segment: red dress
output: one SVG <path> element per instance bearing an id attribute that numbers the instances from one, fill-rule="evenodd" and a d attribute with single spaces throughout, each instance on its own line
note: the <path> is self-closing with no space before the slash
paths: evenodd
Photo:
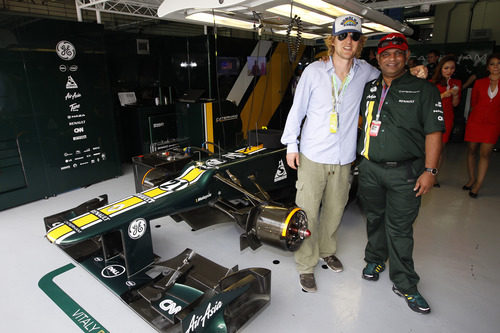
<path id="1" fill-rule="evenodd" d="M 443 143 L 447 143 L 449 139 L 451 132 L 453 128 L 454 120 L 454 108 L 452 102 L 453 95 L 448 97 L 442 98 L 442 106 L 444 114 L 445 126 L 446 131 L 443 134 L 442 139 Z M 458 86 L 459 88 L 459 97 L 461 98 L 462 85 L 460 80 L 451 78 L 449 81 L 449 87 Z M 440 93 L 442 93 L 449 89 L 448 87 L 440 84 L 436 84 L 437 88 L 438 88 Z"/>
<path id="2" fill-rule="evenodd" d="M 496 95 L 492 100 L 489 96 L 488 92 L 490 81 L 489 77 L 475 81 L 471 97 L 471 110 L 467 122 L 465 136 L 465 141 L 494 144 L 496 143 L 500 134 L 500 86 L 498 86 L 498 91 Z"/>

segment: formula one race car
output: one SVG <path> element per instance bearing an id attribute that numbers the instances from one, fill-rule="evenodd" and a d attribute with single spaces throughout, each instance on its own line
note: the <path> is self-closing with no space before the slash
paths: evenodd
<path id="1" fill-rule="evenodd" d="M 231 219 L 244 230 L 240 237 L 240 248 L 257 248 L 264 243 L 289 251 L 295 251 L 309 234 L 306 215 L 300 208 L 277 203 L 271 199 L 271 194 L 290 190 L 295 180 L 287 166 L 285 158 L 286 148 L 268 149 L 260 145 L 189 162 L 175 178 L 110 204 L 106 195 L 93 199 L 79 206 L 44 219 L 47 239 L 61 248 L 120 297 L 155 328 L 163 332 L 187 332 L 212 331 L 216 327 L 232 333 L 270 301 L 270 271 L 263 268 L 227 269 L 187 249 L 182 254 L 162 262 L 153 252 L 150 221 L 168 215 L 184 220 L 195 230 Z"/>

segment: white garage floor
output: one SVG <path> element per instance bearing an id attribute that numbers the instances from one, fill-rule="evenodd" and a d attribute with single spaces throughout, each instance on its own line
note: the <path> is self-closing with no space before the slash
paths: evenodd
<path id="1" fill-rule="evenodd" d="M 224 224 L 193 232 L 186 223 L 175 223 L 169 216 L 152 222 L 155 253 L 166 259 L 177 255 L 187 247 L 223 266 L 264 267 L 272 270 L 272 301 L 240 331 L 247 333 L 261 332 L 498 332 L 500 325 L 500 185 L 500 153 L 493 154 L 487 179 L 478 199 L 471 199 L 461 188 L 466 181 L 465 160 L 465 144 L 450 144 L 440 177 L 441 187 L 425 196 L 415 228 L 416 243 L 414 257 L 417 271 L 421 277 L 419 288 L 432 307 L 432 313 L 425 316 L 410 311 L 404 300 L 393 294 L 387 272 L 382 273 L 379 282 L 371 282 L 360 279 L 361 271 L 364 266 L 363 251 L 366 239 L 363 218 L 356 204 L 351 204 L 346 210 L 338 235 L 339 242 L 338 257 L 344 262 L 345 272 L 337 273 L 317 267 L 316 276 L 319 291 L 315 294 L 308 294 L 301 291 L 291 254 L 264 245 L 255 252 L 249 249 L 239 252 L 239 228 L 232 224 Z M 123 176 L 47 199 L 0 212 L 0 259 L 1 265 L 0 284 L 3 289 L 0 296 L 1 332 L 97 332 L 103 328 L 110 332 L 155 332 L 152 328 L 82 268 L 78 266 L 56 276 L 53 281 L 93 318 L 89 320 L 79 313 L 66 314 L 39 288 L 38 283 L 43 276 L 72 262 L 68 256 L 44 238 L 43 217 L 65 210 L 100 194 L 107 193 L 111 203 L 134 191 L 133 175 L 129 164 Z M 79 324 L 71 320 L 70 316 L 81 319 Z"/>

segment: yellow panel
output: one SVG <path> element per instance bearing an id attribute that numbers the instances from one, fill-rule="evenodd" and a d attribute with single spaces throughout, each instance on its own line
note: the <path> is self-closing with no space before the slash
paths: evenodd
<path id="1" fill-rule="evenodd" d="M 191 182 L 201 175 L 201 174 L 205 171 L 198 168 L 193 168 L 190 172 L 183 177 L 181 179 L 185 180 L 189 182 Z"/>
<path id="2" fill-rule="evenodd" d="M 117 202 L 105 208 L 99 209 L 101 212 L 107 215 L 111 215 L 112 214 L 120 211 L 134 205 L 143 201 L 143 200 L 137 197 L 131 197 L 131 198 L 124 200 L 120 202 Z"/>
<path id="3" fill-rule="evenodd" d="M 93 222 L 99 219 L 99 218 L 92 214 L 88 214 L 84 216 L 83 216 L 72 221 L 72 223 L 76 225 L 78 227 L 82 227 L 89 223 Z"/>
<path id="4" fill-rule="evenodd" d="M 236 152 L 246 154 L 250 154 L 254 152 L 263 148 L 264 146 L 265 145 L 261 144 L 257 146 L 253 146 L 244 148 L 237 150 L 236 151 Z"/>
<path id="5" fill-rule="evenodd" d="M 143 192 L 143 194 L 149 197 L 153 198 L 157 196 L 165 193 L 166 191 L 163 190 L 157 187 L 158 188 L 154 188 L 146 192 Z"/>
<path id="6" fill-rule="evenodd" d="M 213 103 L 206 103 L 205 106 L 205 126 L 206 136 L 205 140 L 208 142 L 214 142 L 213 120 Z M 207 149 L 213 153 L 215 151 L 214 149 L 214 145 L 212 144 L 207 144 Z"/>
<path id="7" fill-rule="evenodd" d="M 288 54 L 288 47 L 286 43 L 279 43 L 267 65 L 267 74 L 259 77 L 258 81 L 252 93 L 248 99 L 240 114 L 242 125 L 242 131 L 245 138 L 247 137 L 247 130 L 259 129 L 263 126 L 267 126 L 275 111 L 281 103 L 294 72 L 296 66 L 301 58 L 305 48 L 304 44 L 300 48 L 294 64 L 290 64 Z"/>
<path id="8" fill-rule="evenodd" d="M 49 232 L 46 236 L 49 240 L 49 241 L 54 242 L 59 238 L 72 231 L 72 229 L 68 226 L 63 224 L 63 225 L 60 226 Z"/>

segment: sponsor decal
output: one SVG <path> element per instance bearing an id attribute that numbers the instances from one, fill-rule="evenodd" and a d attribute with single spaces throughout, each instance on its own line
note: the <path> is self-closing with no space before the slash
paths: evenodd
<path id="1" fill-rule="evenodd" d="M 77 141 L 87 139 L 87 135 L 82 135 L 74 137 L 73 136 L 73 141 Z"/>
<path id="2" fill-rule="evenodd" d="M 280 159 L 277 170 L 274 177 L 274 182 L 277 182 L 283 180 L 287 178 L 287 173 L 282 159 Z"/>
<path id="3" fill-rule="evenodd" d="M 77 121 L 69 122 L 68 125 L 70 126 L 83 125 L 87 122 L 84 120 L 79 120 L 81 121 Z"/>
<path id="4" fill-rule="evenodd" d="M 377 91 L 377 87 L 376 86 L 372 86 L 370 89 L 370 92 L 373 93 Z"/>
<path id="5" fill-rule="evenodd" d="M 238 115 L 229 115 L 231 116 L 216 117 L 216 123 L 224 122 L 238 119 Z"/>
<path id="6" fill-rule="evenodd" d="M 161 123 L 153 123 L 153 128 L 157 128 L 164 127 L 165 125 L 165 123 L 163 122 L 159 122 Z"/>
<path id="7" fill-rule="evenodd" d="M 72 72 L 76 72 L 78 70 L 78 66 L 76 65 L 71 65 L 69 68 L 70 71 Z"/>
<path id="8" fill-rule="evenodd" d="M 442 106 L 442 105 L 441 101 L 437 101 L 439 102 L 436 102 L 435 106 L 441 108 Z"/>
<path id="9" fill-rule="evenodd" d="M 246 157 L 246 155 L 241 153 L 232 152 L 230 153 L 229 153 L 222 155 L 224 157 L 232 160 L 244 158 Z"/>
<path id="10" fill-rule="evenodd" d="M 78 128 L 74 128 L 73 131 L 75 134 L 83 133 L 84 132 L 84 128 L 82 127 L 76 127 Z"/>
<path id="11" fill-rule="evenodd" d="M 146 232 L 147 227 L 147 223 L 145 219 L 141 218 L 138 218 L 129 224 L 128 230 L 128 234 L 131 239 L 138 239 L 142 237 Z"/>
<path id="12" fill-rule="evenodd" d="M 97 262 L 102 262 L 104 259 L 101 257 L 94 257 L 94 261 Z"/>
<path id="13" fill-rule="evenodd" d="M 186 180 L 180 179 L 172 179 L 174 180 L 167 181 L 167 182 L 160 185 L 159 184 L 159 188 L 165 191 L 170 192 L 176 191 L 179 190 L 186 188 L 189 184 L 190 183 Z"/>
<path id="14" fill-rule="evenodd" d="M 66 72 L 67 70 L 67 66 L 63 64 L 59 66 L 59 70 L 62 72 Z"/>
<path id="15" fill-rule="evenodd" d="M 72 94 L 68 92 L 65 97 L 66 102 L 68 100 L 74 100 L 81 97 L 81 94 L 77 92 L 73 92 L 73 94 Z"/>
<path id="16" fill-rule="evenodd" d="M 77 114 L 75 115 L 68 115 L 67 118 L 68 119 L 81 118 L 87 116 L 84 114 Z"/>
<path id="17" fill-rule="evenodd" d="M 212 306 L 211 302 L 209 302 L 203 315 L 194 315 L 191 319 L 189 326 L 185 333 L 194 332 L 197 330 L 201 323 L 201 327 L 204 328 L 207 321 L 221 308 L 223 304 L 221 301 L 216 301 L 218 302 L 215 302 L 213 306 Z"/>
<path id="18" fill-rule="evenodd" d="M 121 275 L 126 271 L 125 267 L 121 265 L 113 264 L 114 265 L 109 265 L 103 268 L 101 272 L 101 275 L 105 278 L 113 278 L 117 277 Z"/>
<path id="19" fill-rule="evenodd" d="M 170 315 L 174 315 L 179 312 L 182 308 L 183 307 L 179 306 L 173 301 L 169 299 L 166 299 L 159 303 L 160 310 L 161 309 L 166 312 Z"/>
<path id="20" fill-rule="evenodd" d="M 90 213 L 94 215 L 104 221 L 109 221 L 110 219 L 110 217 L 109 217 L 105 214 L 100 211 L 96 210 L 91 210 Z"/>
<path id="21" fill-rule="evenodd" d="M 444 120 L 443 116 L 439 116 L 436 118 L 440 121 L 444 121 Z"/>
<path id="22" fill-rule="evenodd" d="M 373 95 L 369 95 L 365 98 L 370 99 L 376 99 L 376 95 L 371 94 Z"/>
<path id="23" fill-rule="evenodd" d="M 127 280 L 125 284 L 129 287 L 133 287 L 137 284 L 133 281 Z"/>
<path id="24" fill-rule="evenodd" d="M 67 165 L 60 168 L 61 171 L 66 170 L 71 168 L 71 166 Z"/>
<path id="25" fill-rule="evenodd" d="M 71 222 L 66 220 L 62 221 L 62 223 L 70 227 L 70 228 L 78 233 L 81 233 L 81 229 Z"/>
<path id="26" fill-rule="evenodd" d="M 226 162 L 226 160 L 221 160 L 217 159 L 213 158 L 215 159 L 209 159 L 205 161 L 205 167 L 209 168 L 213 168 Z"/>
<path id="27" fill-rule="evenodd" d="M 415 91 L 405 90 L 399 90 L 399 93 L 403 93 L 416 94 L 420 93 L 420 90 Z"/>
<path id="28" fill-rule="evenodd" d="M 434 113 L 443 113 L 443 111 L 441 110 L 433 110 Z"/>
<path id="29" fill-rule="evenodd" d="M 416 101 L 414 100 L 401 100 L 401 99 L 397 101 L 400 103 L 412 104 Z"/>
<path id="30" fill-rule="evenodd" d="M 78 103 L 73 103 L 69 105 L 70 111 L 71 112 L 78 112 L 80 108 L 80 104 Z"/>
<path id="31" fill-rule="evenodd" d="M 135 195 L 135 196 L 148 203 L 154 203 L 155 201 L 156 200 L 147 196 L 142 193 L 138 193 L 136 194 Z M 95 153 L 97 154 L 93 154 L 95 155 L 99 155 L 101 153 Z"/>
<path id="32" fill-rule="evenodd" d="M 205 195 L 195 199 L 195 202 L 199 202 L 207 199 L 213 196 L 212 195 L 210 192 Z"/>
<path id="33" fill-rule="evenodd" d="M 71 42 L 64 40 L 62 40 L 57 43 L 56 48 L 56 52 L 57 54 L 62 60 L 69 61 L 75 58 L 76 54 L 76 50 L 74 46 Z"/>
<path id="34" fill-rule="evenodd" d="M 78 87 L 77 83 L 76 82 L 72 77 L 73 76 L 69 75 L 68 76 L 66 84 L 66 89 L 77 89 Z"/>

